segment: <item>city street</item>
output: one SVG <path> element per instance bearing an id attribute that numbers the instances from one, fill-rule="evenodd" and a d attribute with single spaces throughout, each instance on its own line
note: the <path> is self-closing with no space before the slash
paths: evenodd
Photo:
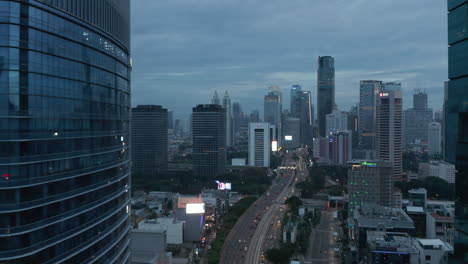
<path id="1" fill-rule="evenodd" d="M 333 247 L 336 243 L 334 232 L 336 232 L 336 222 L 333 218 L 333 212 L 329 210 L 322 210 L 320 224 L 313 229 L 310 237 L 309 248 L 306 253 L 303 263 L 308 264 L 321 263 L 325 263 L 338 264 L 338 258 L 335 258 L 334 254 Z"/>

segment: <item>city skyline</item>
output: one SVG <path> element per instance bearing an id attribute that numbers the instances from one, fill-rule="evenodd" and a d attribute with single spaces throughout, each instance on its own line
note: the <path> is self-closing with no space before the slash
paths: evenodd
<path id="1" fill-rule="evenodd" d="M 346 111 L 359 100 L 359 81 L 368 79 L 401 82 L 403 87 L 405 109 L 409 107 L 414 89 L 424 89 L 429 95 L 429 107 L 438 110 L 442 105 L 443 83 L 447 78 L 447 38 L 446 3 L 442 1 L 431 1 L 425 9 L 418 8 L 417 3 L 407 3 L 398 0 L 388 4 L 365 1 L 348 3 L 333 3 L 300 1 L 293 10 L 286 3 L 272 2 L 266 9 L 255 0 L 246 6 L 223 1 L 217 2 L 207 0 L 197 4 L 184 1 L 149 3 L 150 8 L 132 5 L 132 14 L 142 19 L 135 20 L 132 26 L 133 74 L 133 87 L 132 106 L 149 103 L 160 104 L 173 111 L 178 118 L 188 115 L 192 106 L 201 103 L 206 103 L 213 90 L 228 91 L 233 102 L 241 102 L 246 113 L 255 109 L 270 86 L 283 86 L 284 101 L 289 102 L 288 88 L 294 84 L 302 85 L 304 91 L 312 91 L 312 102 L 316 103 L 316 60 L 319 55 L 330 55 L 335 57 L 336 78 L 336 101 L 340 110 Z M 331 10 L 336 11 L 337 19 L 324 25 L 315 21 Z M 355 28 L 350 28 L 345 22 L 352 18 Z M 148 42 L 155 43 L 155 48 L 145 48 Z M 379 21 L 371 25 L 365 25 L 368 20 Z M 157 64 L 146 58 L 158 58 Z M 239 39 L 250 39 L 237 45 Z M 392 19 L 397 12 L 400 19 Z M 188 95 L 180 98 L 179 93 Z M 385 52 L 391 47 L 392 53 Z"/>

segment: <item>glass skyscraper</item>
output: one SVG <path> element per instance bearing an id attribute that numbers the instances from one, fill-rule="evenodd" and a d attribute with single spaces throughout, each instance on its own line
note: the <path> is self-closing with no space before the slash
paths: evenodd
<path id="1" fill-rule="evenodd" d="M 226 165 L 226 109 L 218 104 L 209 104 L 207 105 L 199 105 L 193 108 L 192 121 L 192 128 L 193 150 L 192 154 L 193 158 L 193 172 L 195 176 L 209 178 L 213 178 L 221 174 L 225 173 Z"/>
<path id="2" fill-rule="evenodd" d="M 27 1 L 0 1 L 0 253 L 0 263 L 128 263 L 129 259 L 129 115 L 130 109 L 129 0 L 105 0 L 93 1 L 61 0 L 31 0 Z"/>
<path id="3" fill-rule="evenodd" d="M 317 83 L 317 107 L 318 129 L 318 137 L 326 137 L 326 115 L 331 113 L 333 111 L 335 104 L 335 77 L 334 58 L 330 56 L 319 56 L 318 60 Z"/>
<path id="4" fill-rule="evenodd" d="M 447 100 L 445 103 L 445 159 L 449 162 L 455 164 L 457 173 L 456 178 L 455 227 L 457 232 L 455 240 L 455 254 L 460 263 L 468 263 L 468 192 L 466 191 L 468 188 L 468 0 L 448 0 L 448 64 L 449 68 L 448 73 L 449 83 L 448 81 Z"/>
<path id="5" fill-rule="evenodd" d="M 375 80 L 361 80 L 360 83 L 360 91 L 359 112 L 358 110 L 359 118 L 359 144 L 361 148 L 369 150 L 375 150 L 376 122 L 377 118 L 376 105 L 377 99 L 382 89 L 382 82 Z"/>

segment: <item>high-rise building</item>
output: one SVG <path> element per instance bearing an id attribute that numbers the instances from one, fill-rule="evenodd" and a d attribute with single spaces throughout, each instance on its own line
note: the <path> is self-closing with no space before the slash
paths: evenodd
<path id="1" fill-rule="evenodd" d="M 234 102 L 232 105 L 232 118 L 233 134 L 234 142 L 236 136 L 239 132 L 240 126 L 241 126 L 241 122 L 243 115 L 241 106 L 238 102 Z"/>
<path id="2" fill-rule="evenodd" d="M 308 91 L 303 91 L 296 94 L 296 111 L 294 116 L 300 119 L 300 143 L 304 145 L 312 145 L 313 141 L 313 118 L 314 114 L 311 99 L 311 93 Z"/>
<path id="3" fill-rule="evenodd" d="M 332 111 L 332 113 L 326 115 L 326 134 L 327 136 L 332 133 L 339 131 L 346 130 L 348 129 L 348 114 L 347 112 L 343 112 L 339 110 L 336 109 Z"/>
<path id="4" fill-rule="evenodd" d="M 402 177 L 402 102 L 401 85 L 398 83 L 385 83 L 383 91 L 379 95 L 377 102 L 377 119 L 376 154 L 378 159 L 391 162 L 394 170 L 394 181 L 401 181 Z"/>
<path id="5" fill-rule="evenodd" d="M 345 130 L 340 131 L 331 132 L 328 136 L 329 142 L 329 146 L 330 164 L 338 166 L 346 166 L 348 161 L 352 160 L 352 132 Z"/>
<path id="6" fill-rule="evenodd" d="M 264 97 L 264 122 L 267 122 L 271 124 L 271 125 L 275 125 L 279 132 L 282 130 L 282 98 L 281 93 L 279 90 L 275 90 L 270 92 Z M 279 144 L 281 143 L 281 139 L 280 138 Z M 251 122 L 253 122 L 252 119 Z"/>
<path id="7" fill-rule="evenodd" d="M 271 148 L 277 148 L 277 138 L 275 137 L 276 131 L 276 127 L 268 123 L 249 123 L 249 138 L 248 142 L 249 150 L 249 165 L 259 167 L 270 167 L 270 154 L 273 149 Z"/>
<path id="8" fill-rule="evenodd" d="M 282 132 L 283 137 L 282 141 L 283 143 L 283 147 L 287 149 L 292 149 L 299 148 L 301 144 L 301 138 L 300 140 L 301 130 L 301 122 L 300 118 L 297 118 L 289 117 L 284 120 L 283 129 L 283 134 Z"/>
<path id="9" fill-rule="evenodd" d="M 334 58 L 330 56 L 319 56 L 318 59 L 317 84 L 317 105 L 318 127 L 318 134 L 320 138 L 326 136 L 326 115 L 331 113 L 333 111 L 335 104 L 335 77 Z"/>
<path id="10" fill-rule="evenodd" d="M 133 178 L 140 178 L 155 177 L 158 171 L 159 170 L 167 168 L 168 155 L 168 132 L 167 134 L 168 110 L 158 105 L 139 105 L 132 109 L 131 137 L 132 149 L 131 147 L 132 170 Z"/>
<path id="11" fill-rule="evenodd" d="M 349 206 L 350 212 L 357 206 L 366 207 L 372 204 L 388 207 L 392 207 L 392 193 L 393 183 L 392 179 L 393 169 L 391 162 L 379 161 L 360 161 L 354 160 L 349 162 L 348 163 L 348 186 Z"/>
<path id="12" fill-rule="evenodd" d="M 225 172 L 226 160 L 226 111 L 221 105 L 215 104 L 210 104 L 208 105 L 199 105 L 193 108 L 192 130 L 193 146 L 192 156 L 193 162 L 193 171 L 195 176 L 213 178 Z"/>
<path id="13" fill-rule="evenodd" d="M 168 129 L 173 129 L 174 127 L 173 111 L 169 110 L 168 113 Z"/>
<path id="14" fill-rule="evenodd" d="M 439 123 L 442 124 L 443 120 L 443 110 L 438 110 L 434 112 L 434 121 Z"/>
<path id="15" fill-rule="evenodd" d="M 302 91 L 302 86 L 300 85 L 292 85 L 290 91 L 290 113 L 294 116 L 296 116 L 297 108 L 297 94 Z"/>
<path id="16" fill-rule="evenodd" d="M 445 107 L 445 159 L 456 166 L 456 181 L 455 226 L 457 233 L 455 244 L 455 254 L 457 258 L 467 260 L 468 258 L 468 192 L 466 191 L 468 188 L 468 91 L 467 87 L 468 77 L 468 60 L 466 60 L 468 53 L 468 16 L 467 12 L 468 4 L 468 0 L 462 0 L 458 1 L 448 0 L 448 42 L 449 46 L 448 51 L 448 80 L 447 99 Z"/>
<path id="17" fill-rule="evenodd" d="M 441 126 L 439 123 L 435 122 L 431 122 L 428 126 L 427 132 L 428 142 L 428 152 L 431 154 L 440 154 L 441 152 L 441 148 L 442 144 L 441 139 Z"/>
<path id="18" fill-rule="evenodd" d="M 226 91 L 224 96 L 222 100 L 222 105 L 226 110 L 226 129 L 227 133 L 226 138 L 227 146 L 232 146 L 233 142 L 233 135 L 232 118 L 231 103 L 228 92 Z"/>
<path id="19" fill-rule="evenodd" d="M 260 119 L 260 114 L 258 110 L 254 110 L 250 113 L 248 121 L 249 120 L 251 122 L 258 122 L 262 121 Z M 247 125 L 248 127 L 248 122 Z"/>
<path id="20" fill-rule="evenodd" d="M 324 164 L 328 164 L 329 162 L 329 138 L 327 137 L 322 137 L 320 138 L 314 138 L 313 141 L 313 156 L 316 160 L 316 162 Z"/>
<path id="21" fill-rule="evenodd" d="M 382 82 L 374 80 L 364 80 L 360 82 L 360 91 L 359 114 L 359 144 L 362 149 L 371 150 L 375 150 L 376 122 L 377 118 L 376 105 L 378 96 L 382 89 Z"/>
<path id="22" fill-rule="evenodd" d="M 355 105 L 357 106 L 352 106 L 349 112 L 348 113 L 348 125 L 347 130 L 351 131 L 352 135 L 352 145 L 353 149 L 357 148 L 359 143 L 359 105 Z"/>
<path id="23" fill-rule="evenodd" d="M 31 0 L 27 1 L 0 1 L 0 168 L 1 172 L 0 193 L 0 263 L 127 263 L 129 259 L 129 215 L 130 163 L 129 159 L 130 123 L 130 5 L 128 0 L 72 1 Z"/>
<path id="24" fill-rule="evenodd" d="M 424 91 L 417 90 L 413 96 L 413 109 L 419 110 L 423 110 L 428 109 L 428 98 L 427 93 L 423 92 Z"/>
<path id="25" fill-rule="evenodd" d="M 427 94 L 418 90 L 413 96 L 413 108 L 404 111 L 404 136 L 405 134 L 404 143 L 406 148 L 411 148 L 412 144 L 419 143 L 427 144 L 427 131 L 429 123 L 431 123 L 433 118 L 433 114 L 432 109 L 427 108 Z"/>
<path id="26" fill-rule="evenodd" d="M 221 105 L 221 101 L 220 99 L 217 91 L 215 91 L 213 96 L 212 98 L 212 102 L 210 103 L 214 104 Z"/>

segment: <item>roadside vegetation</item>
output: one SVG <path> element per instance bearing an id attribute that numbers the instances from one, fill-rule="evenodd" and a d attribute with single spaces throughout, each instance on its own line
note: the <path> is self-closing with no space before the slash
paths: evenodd
<path id="1" fill-rule="evenodd" d="M 173 175 L 155 175 L 152 177 L 140 177 L 137 175 L 133 175 L 132 180 L 132 190 L 157 191 L 177 192 L 183 194 L 198 194 L 204 189 L 216 189 L 217 185 L 213 179 L 208 179 L 201 177 L 195 177 L 190 169 L 185 171 L 181 171 Z M 272 179 L 268 175 L 266 168 L 248 168 L 243 170 L 221 175 L 216 179 L 223 182 L 232 182 L 232 191 L 236 191 L 241 194 L 250 195 L 261 195 L 268 189 L 271 184 Z"/>
<path id="2" fill-rule="evenodd" d="M 252 196 L 248 196 L 238 201 L 235 205 L 228 209 L 228 213 L 222 218 L 221 222 L 218 227 L 218 230 L 216 234 L 216 238 L 211 242 L 211 248 L 207 252 L 208 264 L 215 264 L 220 263 L 222 249 L 225 241 L 229 234 L 229 233 L 241 216 L 251 205 L 257 198 Z"/>

